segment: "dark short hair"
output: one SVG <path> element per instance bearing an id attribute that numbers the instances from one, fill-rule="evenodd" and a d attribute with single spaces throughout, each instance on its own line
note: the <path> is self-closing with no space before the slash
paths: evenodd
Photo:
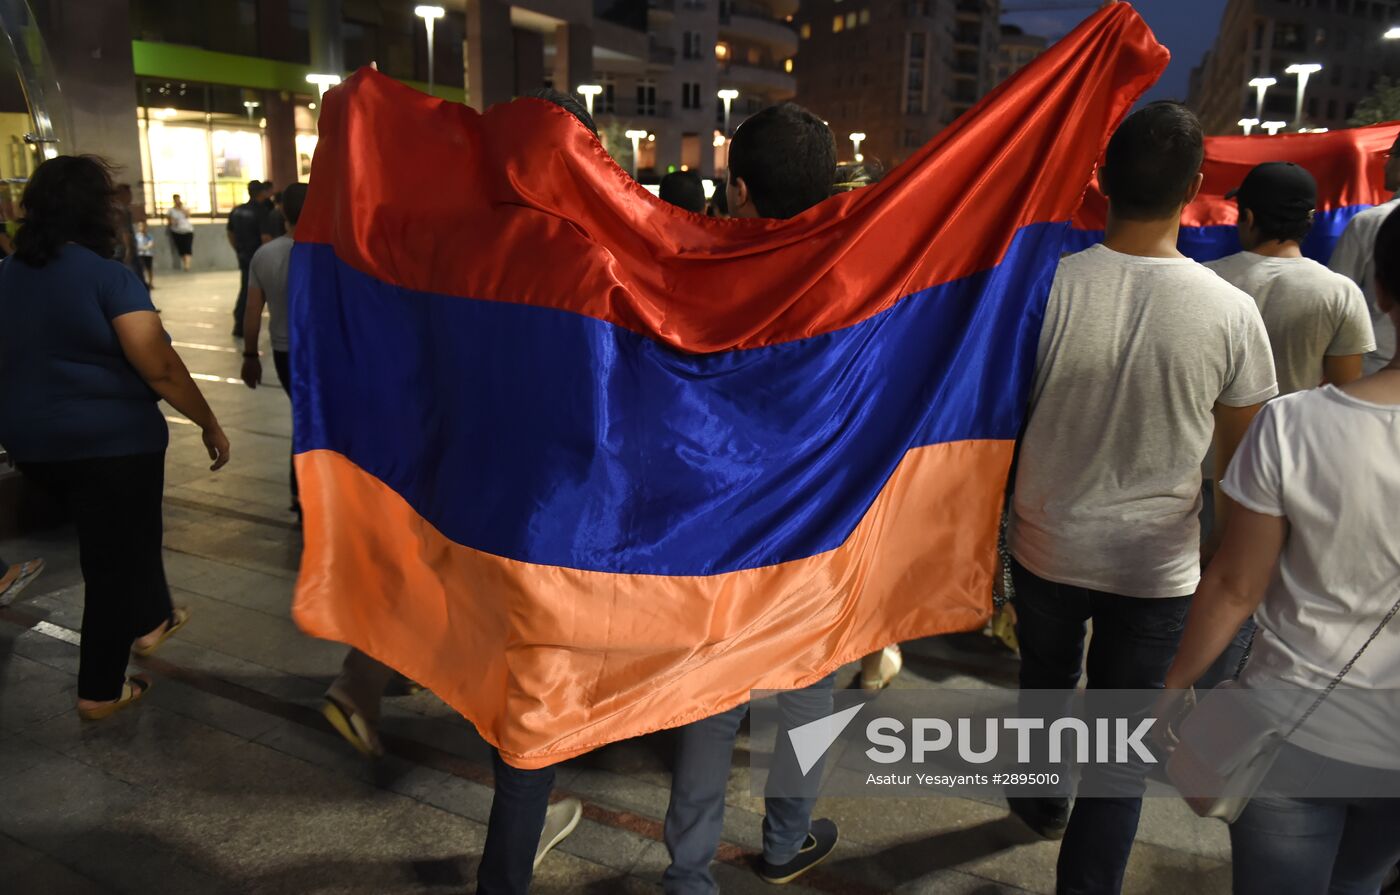
<path id="1" fill-rule="evenodd" d="M 1374 264 L 1378 283 L 1392 300 L 1400 300 L 1400 211 L 1392 211 L 1386 218 L 1378 232 L 1374 252 Z"/>
<path id="2" fill-rule="evenodd" d="M 1201 169 L 1204 153 L 1202 128 L 1195 115 L 1179 102 L 1159 101 L 1150 104 L 1129 116 L 1111 137 L 1100 174 L 1101 184 L 1115 215 L 1130 220 L 1158 220 L 1172 216 L 1185 201 L 1193 181 Z"/>
<path id="3" fill-rule="evenodd" d="M 1301 243 L 1307 236 L 1313 227 L 1313 214 L 1300 218 L 1290 218 L 1286 219 L 1271 215 L 1265 215 L 1241 202 L 1240 207 L 1242 212 L 1247 209 L 1254 213 L 1254 228 L 1264 241 L 1292 241 Z"/>
<path id="4" fill-rule="evenodd" d="M 836 144 L 829 127 L 817 116 L 797 104 L 786 102 L 765 109 L 750 117 L 737 129 L 729 149 L 729 175 L 743 180 L 760 215 L 771 218 L 791 218 L 830 197 L 836 168 Z"/>
<path id="5" fill-rule="evenodd" d="M 261 181 L 255 179 L 249 181 L 247 185 L 247 190 L 250 197 L 255 196 L 264 190 L 268 186 Z"/>
<path id="6" fill-rule="evenodd" d="M 308 187 L 303 183 L 294 183 L 283 190 L 281 196 L 282 211 L 287 223 L 294 226 L 298 223 L 304 205 Z"/>
<path id="7" fill-rule="evenodd" d="M 706 205 L 706 200 L 703 181 L 697 173 L 690 171 L 677 171 L 666 174 L 661 180 L 659 187 L 659 196 L 664 201 L 692 212 L 703 213 Z"/>
<path id="8" fill-rule="evenodd" d="M 597 137 L 598 129 L 592 117 L 588 112 L 586 106 L 575 97 L 552 88 L 541 87 L 533 90 L 524 95 L 527 97 L 541 99 L 552 103 L 570 113 L 592 132 Z"/>
<path id="9" fill-rule="evenodd" d="M 33 267 L 42 267 L 58 255 L 65 243 L 71 242 L 84 247 L 104 258 L 113 257 L 117 239 L 114 215 L 115 189 L 112 183 L 109 164 L 96 156 L 59 156 L 41 163 L 28 181 L 20 201 L 22 219 L 15 238 L 15 257 Z"/>

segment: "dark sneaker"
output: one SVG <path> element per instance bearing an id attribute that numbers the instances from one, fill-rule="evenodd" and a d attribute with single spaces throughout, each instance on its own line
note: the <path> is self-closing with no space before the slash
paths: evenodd
<path id="1" fill-rule="evenodd" d="M 1052 840 L 1062 839 L 1066 831 L 1070 810 L 1069 799 L 1059 798 L 1012 798 L 1007 799 L 1010 811 L 1035 833 L 1045 839 Z"/>
<path id="2" fill-rule="evenodd" d="M 768 883 L 779 885 L 786 884 L 796 879 L 828 857 L 831 853 L 839 840 L 839 832 L 836 824 L 831 819 L 819 819 L 812 822 L 807 838 L 797 856 L 783 865 L 773 865 L 764 858 L 759 859 L 757 870 L 760 877 Z"/>

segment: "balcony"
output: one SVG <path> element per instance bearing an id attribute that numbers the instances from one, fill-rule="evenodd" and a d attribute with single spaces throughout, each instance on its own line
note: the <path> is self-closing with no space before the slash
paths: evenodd
<path id="1" fill-rule="evenodd" d="M 722 85 L 735 87 L 743 91 L 756 91 L 773 95 L 772 99 L 786 99 L 796 94 L 796 80 L 794 76 L 778 70 L 743 64 L 721 65 L 719 72 Z"/>
<path id="2" fill-rule="evenodd" d="M 719 25 L 719 35 L 722 40 L 734 40 L 760 42 L 772 48 L 776 54 L 785 57 L 795 56 L 798 49 L 798 39 L 796 33 L 787 23 L 762 15 L 763 9 L 749 9 L 750 4 L 743 7 L 736 6 L 728 17 L 721 17 Z"/>
<path id="3" fill-rule="evenodd" d="M 651 41 L 648 47 L 648 61 L 651 65 L 670 68 L 674 66 L 677 54 L 676 48 Z"/>
<path id="4" fill-rule="evenodd" d="M 632 99 L 621 99 L 606 105 L 600 101 L 595 102 L 595 117 L 600 118 L 609 116 L 622 119 L 669 119 L 673 117 L 674 111 L 673 102 L 666 100 L 644 105 Z"/>

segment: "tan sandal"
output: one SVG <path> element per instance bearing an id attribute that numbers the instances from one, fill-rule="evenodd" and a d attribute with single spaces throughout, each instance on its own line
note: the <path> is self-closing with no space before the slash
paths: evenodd
<path id="1" fill-rule="evenodd" d="M 95 721 L 104 719 L 141 699 L 149 689 L 152 682 L 146 677 L 137 675 L 129 678 L 124 682 L 121 697 L 114 701 L 103 703 L 93 708 L 78 708 L 79 716 L 86 721 Z"/>
<path id="2" fill-rule="evenodd" d="M 328 693 L 324 698 L 321 710 L 322 714 L 335 730 L 358 751 L 369 758 L 380 758 L 385 753 L 382 744 L 372 725 L 357 711 L 349 704 Z"/>
<path id="3" fill-rule="evenodd" d="M 154 654 L 163 643 L 187 624 L 191 616 L 190 610 L 184 606 L 174 608 L 165 628 L 155 642 L 145 647 L 133 646 L 132 653 L 139 657 L 148 657 Z"/>
<path id="4" fill-rule="evenodd" d="M 15 568 L 17 570 L 14 578 L 4 588 L 0 589 L 0 607 L 8 606 L 19 596 L 21 592 L 41 574 L 45 567 L 45 562 L 41 557 L 18 564 Z"/>
<path id="5" fill-rule="evenodd" d="M 902 652 L 897 644 L 885 647 L 880 651 L 866 656 L 862 661 L 862 670 L 860 678 L 860 686 L 862 690 L 877 691 L 885 689 L 901 671 L 903 664 Z"/>

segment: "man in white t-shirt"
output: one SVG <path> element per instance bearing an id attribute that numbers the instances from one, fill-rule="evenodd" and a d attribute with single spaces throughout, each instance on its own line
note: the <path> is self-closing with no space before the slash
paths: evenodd
<path id="1" fill-rule="evenodd" d="M 1369 375 L 1385 367 L 1396 352 L 1396 329 L 1389 317 L 1378 307 L 1375 282 L 1374 248 L 1378 231 L 1390 213 L 1400 207 L 1400 138 L 1396 139 L 1388 155 L 1385 168 L 1385 187 L 1396 195 L 1390 201 L 1362 212 L 1354 217 L 1335 246 L 1329 265 L 1331 269 L 1348 277 L 1360 287 L 1365 295 L 1372 319 L 1377 347 L 1364 359 L 1364 372 Z"/>
<path id="2" fill-rule="evenodd" d="M 1129 117 L 1111 139 L 1099 178 L 1110 205 L 1105 243 L 1061 260 L 1045 313 L 1027 428 L 1022 438 L 1008 534 L 1022 659 L 1020 685 L 1025 690 L 1072 690 L 1086 667 L 1090 688 L 1160 688 L 1180 638 L 1189 599 L 1200 578 L 1200 466 L 1214 436 L 1219 463 L 1227 464 L 1255 412 L 1278 392 L 1268 338 L 1254 300 L 1177 251 L 1180 214 L 1200 189 L 1203 142 L 1200 124 L 1188 109 L 1176 103 L 1153 103 Z M 1080 798 L 1069 813 L 1068 799 L 1010 798 L 1013 812 L 1041 835 L 1064 838 L 1058 865 L 1058 892 L 1119 892 L 1138 822 L 1141 798 Z M 1085 657 L 1086 626 L 1093 621 L 1093 637 Z"/>
<path id="3" fill-rule="evenodd" d="M 1227 198 L 1235 198 L 1239 207 L 1239 234 L 1244 251 L 1205 265 L 1229 282 L 1251 296 L 1259 307 L 1271 345 L 1281 395 L 1317 387 L 1323 380 L 1341 386 L 1362 376 L 1362 356 L 1376 348 L 1371 319 L 1363 293 L 1353 281 L 1302 255 L 1301 242 L 1312 227 L 1317 191 L 1315 179 L 1304 167 L 1288 162 L 1271 162 L 1256 166 Z"/>

